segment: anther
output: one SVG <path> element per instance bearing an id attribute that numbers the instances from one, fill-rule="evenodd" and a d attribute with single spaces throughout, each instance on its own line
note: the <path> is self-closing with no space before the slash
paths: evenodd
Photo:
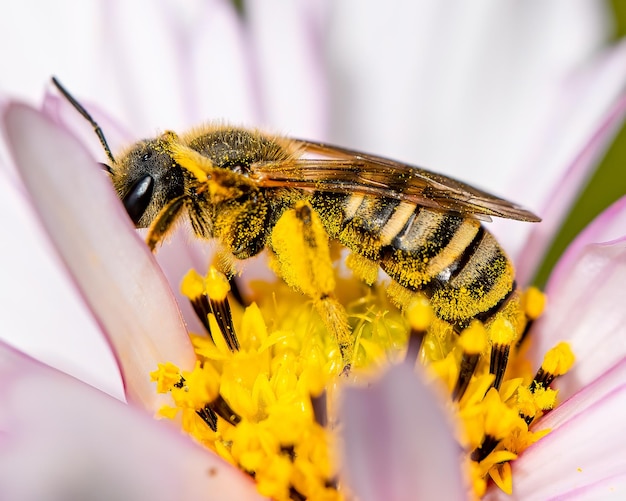
<path id="1" fill-rule="evenodd" d="M 211 309 L 208 296 L 205 291 L 204 280 L 195 270 L 190 270 L 185 276 L 181 284 L 181 292 L 189 299 L 194 311 L 206 330 L 209 336 L 213 339 L 210 324 L 207 316 L 211 313 Z"/>
<path id="2" fill-rule="evenodd" d="M 230 306 L 227 295 L 230 290 L 230 286 L 225 276 L 213 268 L 211 268 L 205 279 L 192 269 L 184 278 L 181 287 L 183 294 L 189 298 L 194 310 L 209 334 L 213 338 L 208 315 L 213 314 L 222 335 L 230 351 L 239 351 L 239 344 L 234 328 Z"/>
<path id="3" fill-rule="evenodd" d="M 241 418 L 230 406 L 223 398 L 220 394 L 219 396 L 208 405 L 214 412 L 216 414 L 234 426 L 235 426 L 241 422 Z"/>
<path id="4" fill-rule="evenodd" d="M 426 296 L 419 294 L 408 306 L 405 311 L 406 316 L 410 326 L 410 330 L 406 356 L 405 360 L 410 363 L 414 363 L 418 359 L 423 341 L 432 321 L 433 315 L 432 309 L 430 302 Z"/>
<path id="5" fill-rule="evenodd" d="M 491 350 L 490 367 L 490 373 L 496 375 L 492 386 L 499 390 L 507 367 L 510 349 L 510 345 L 493 345 Z"/>
<path id="6" fill-rule="evenodd" d="M 194 310 L 194 311 L 204 327 L 209 336 L 213 339 L 210 324 L 207 316 L 211 313 L 211 308 L 209 302 L 208 296 L 206 294 L 202 294 L 195 298 L 190 301 Z"/>
<path id="7" fill-rule="evenodd" d="M 232 351 L 238 351 L 240 347 L 237 337 L 235 333 L 229 301 L 226 297 L 222 300 L 214 300 L 209 297 L 209 303 L 213 314 L 215 318 L 228 347 Z"/>
<path id="8" fill-rule="evenodd" d="M 238 284 L 238 281 L 235 275 L 231 275 L 228 279 L 230 287 L 230 292 L 235 301 L 241 306 L 245 307 L 250 305 L 250 301 L 246 300 L 243 296 L 240 288 Z"/>
<path id="9" fill-rule="evenodd" d="M 511 345 L 514 341 L 516 332 L 511 322 L 502 317 L 497 317 L 489 328 L 489 335 L 492 346 L 490 360 L 490 373 L 495 376 L 493 385 L 496 389 L 500 388 L 508 363 Z"/>
<path id="10" fill-rule="evenodd" d="M 494 437 L 486 435 L 481 445 L 472 452 L 470 457 L 474 461 L 479 462 L 486 458 L 489 454 L 493 451 L 500 441 Z"/>
<path id="11" fill-rule="evenodd" d="M 547 388 L 553 382 L 555 378 L 566 373 L 570 369 L 574 362 L 575 358 L 569 344 L 562 342 L 547 352 L 541 366 L 537 372 L 530 386 L 530 390 L 534 392 L 539 387 Z"/>
<path id="12" fill-rule="evenodd" d="M 196 414 L 207 424 L 212 431 L 217 431 L 217 416 L 215 412 L 207 405 L 201 409 L 196 410 Z"/>
<path id="13" fill-rule="evenodd" d="M 460 367 L 459 376 L 455 387 L 452 394 L 452 399 L 457 401 L 461 399 L 465 393 L 466 390 L 473 375 L 480 356 L 479 354 L 463 353 Z"/>
<path id="14" fill-rule="evenodd" d="M 293 462 L 296 458 L 295 447 L 292 445 L 281 445 L 280 450 L 281 452 L 289 458 L 289 460 Z"/>
<path id="15" fill-rule="evenodd" d="M 214 268 L 212 266 L 205 280 L 205 287 L 208 295 L 210 308 L 216 320 L 222 334 L 230 350 L 235 351 L 239 350 L 239 343 L 235 333 L 230 306 L 227 295 L 230 290 L 230 286 L 225 276 Z"/>
<path id="16" fill-rule="evenodd" d="M 293 486 L 290 486 L 289 493 L 289 498 L 293 501 L 306 501 L 307 498 L 301 493 Z"/>
<path id="17" fill-rule="evenodd" d="M 452 399 L 457 401 L 461 399 L 466 391 L 475 370 L 481 354 L 485 347 L 487 342 L 485 329 L 481 322 L 475 321 L 461 333 L 458 341 L 463 351 L 458 379 L 452 394 Z"/>
<path id="18" fill-rule="evenodd" d="M 544 311 L 546 302 L 546 295 L 537 288 L 535 287 L 530 287 L 523 293 L 521 303 L 527 319 L 527 322 L 523 331 L 517 342 L 517 346 L 520 346 L 530 331 L 535 321 Z"/>

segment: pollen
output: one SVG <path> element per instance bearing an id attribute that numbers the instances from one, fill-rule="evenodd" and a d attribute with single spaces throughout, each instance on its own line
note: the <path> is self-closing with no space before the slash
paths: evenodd
<path id="1" fill-rule="evenodd" d="M 159 410 L 158 417 L 177 421 L 184 431 L 253 478 L 260 494 L 272 499 L 352 499 L 347 485 L 342 484 L 335 432 L 342 424 L 335 405 L 341 387 L 377 378 L 388 367 L 403 360 L 424 365 L 431 379 L 444 382 L 436 386 L 449 392 L 446 406 L 458 424 L 457 439 L 465 455 L 461 465 L 466 471 L 468 497 L 481 497 L 491 482 L 510 495 L 516 488 L 511 464 L 525 449 L 550 432 L 534 426 L 538 419 L 557 405 L 559 395 L 549 384 L 570 369 L 575 360 L 570 346 L 561 342 L 547 353 L 539 368 L 523 360 L 524 346 L 519 344 L 529 324 L 540 314 L 546 299 L 539 291 L 525 291 L 508 304 L 503 312 L 484 322 L 475 319 L 462 329 L 441 320 L 427 295 L 418 293 L 408 297 L 403 312 L 395 308 L 382 288 L 362 286 L 354 279 L 339 279 L 332 274 L 332 266 L 324 266 L 329 277 L 314 278 L 315 246 L 299 249 L 297 240 L 289 239 L 290 229 L 277 234 L 274 245 L 291 247 L 278 265 L 300 275 L 299 283 L 315 291 L 304 301 L 302 294 L 284 283 L 252 283 L 251 300 L 244 306 L 236 301 L 227 278 L 212 267 L 205 277 L 191 271 L 181 285 L 207 331 L 190 335 L 198 359 L 194 370 L 187 372 L 164 360 L 151 375 L 159 393 L 170 393 L 172 403 Z M 333 307 L 316 305 L 316 293 L 322 302 L 332 292 L 332 300 L 346 314 L 352 347 L 349 367 L 345 366 L 345 339 L 332 334 L 328 326 Z M 288 219 L 292 225 L 303 225 L 306 205 Z M 313 241 L 319 238 L 315 224 L 308 230 Z"/>

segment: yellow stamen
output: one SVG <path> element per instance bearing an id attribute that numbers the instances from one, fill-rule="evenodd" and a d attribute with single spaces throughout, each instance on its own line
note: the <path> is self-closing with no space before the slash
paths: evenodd
<path id="1" fill-rule="evenodd" d="M 211 267 L 207 276 L 205 285 L 208 296 L 214 300 L 221 301 L 225 299 L 230 289 L 230 285 L 227 279 L 223 274 L 218 272 L 214 267 Z"/>
<path id="2" fill-rule="evenodd" d="M 305 222 L 296 210 L 282 218 L 272 237 L 281 260 L 274 263 L 288 282 L 290 274 L 298 274 L 297 284 L 313 301 L 302 301 L 301 296 L 282 282 L 273 286 L 271 294 L 257 294 L 258 301 L 246 307 L 232 306 L 232 326 L 240 350 L 232 350 L 222 336 L 214 335 L 221 330 L 212 311 L 205 316 L 213 337 L 191 335 L 198 361 L 193 371 L 183 372 L 170 363 L 161 364 L 151 375 L 159 392 L 169 392 L 174 404 L 160 409 L 159 416 L 179 420 L 184 431 L 253 477 L 261 494 L 276 499 L 342 499 L 347 487 L 338 485 L 338 467 L 332 446 L 337 420 L 334 404 L 338 386 L 369 379 L 405 355 L 428 366 L 430 378 L 442 380 L 454 398 L 447 405 L 459 423 L 458 440 L 465 452 L 472 496 L 484 495 L 489 478 L 508 494 L 515 488 L 510 462 L 550 430 L 529 430 L 529 424 L 555 405 L 557 392 L 547 385 L 570 368 L 574 360 L 570 347 L 563 342 L 547 353 L 539 373 L 534 379 L 528 364 L 518 360 L 516 342 L 524 329 L 523 317 L 535 319 L 546 299 L 537 291 L 526 291 L 520 312 L 514 305 L 485 323 L 475 320 L 459 334 L 434 314 L 430 300 L 422 294 L 411 293 L 403 315 L 387 302 L 386 296 L 365 288 L 367 296 L 354 298 L 355 285 L 336 281 L 331 262 L 322 262 L 322 275 L 313 272 L 327 252 L 317 255 L 317 248 L 327 245 L 316 222 Z M 183 279 L 182 292 L 195 301 L 202 299 L 231 313 L 228 298 L 230 287 L 226 277 L 212 268 L 205 278 L 192 271 Z M 337 319 L 350 318 L 350 338 L 328 335 L 329 307 L 320 308 L 316 303 L 330 299 L 337 305 Z M 349 375 L 344 369 L 346 348 L 339 345 L 350 339 L 351 362 Z M 290 238 L 291 233 L 309 234 L 308 245 Z M 495 353 L 506 358 L 495 358 L 499 365 L 498 374 L 491 373 Z M 300 226 L 297 233 L 291 225 Z"/>
<path id="3" fill-rule="evenodd" d="M 559 344 L 548 351 L 545 356 L 541 368 L 542 366 L 543 371 L 554 376 L 559 376 L 564 374 L 570 370 L 575 361 L 575 357 L 568 343 L 560 342 Z"/>
<path id="4" fill-rule="evenodd" d="M 468 328 L 462 332 L 459 341 L 459 345 L 463 351 L 463 352 L 471 354 L 479 354 L 485 350 L 487 343 L 487 333 L 482 323 L 478 321 L 473 321 Z"/>
<path id="5" fill-rule="evenodd" d="M 546 298 L 545 294 L 535 287 L 529 287 L 522 296 L 522 306 L 527 317 L 531 320 L 537 319 L 544 311 L 546 303 Z"/>
<path id="6" fill-rule="evenodd" d="M 415 330 L 420 331 L 427 331 L 431 324 L 433 319 L 433 311 L 429 301 L 425 295 L 420 294 L 413 299 L 405 311 L 410 327 Z"/>

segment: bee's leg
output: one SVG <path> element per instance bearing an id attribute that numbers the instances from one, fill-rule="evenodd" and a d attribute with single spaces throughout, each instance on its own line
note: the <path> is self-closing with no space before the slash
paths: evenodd
<path id="1" fill-rule="evenodd" d="M 207 182 L 211 173 L 216 169 L 210 159 L 197 151 L 181 143 L 175 135 L 173 135 L 169 145 L 170 153 L 175 162 L 188 171 L 196 177 L 199 182 Z M 174 134 L 165 132 L 165 134 Z"/>
<path id="2" fill-rule="evenodd" d="M 336 338 L 346 367 L 348 367 L 352 358 L 353 340 L 348 323 L 345 309 L 334 297 L 335 281 L 327 234 L 318 215 L 307 202 L 301 201 L 283 214 L 276 224 L 271 234 L 271 247 L 276 255 L 274 266 L 276 272 L 292 287 L 310 297 L 329 330 Z"/>
<path id="3" fill-rule="evenodd" d="M 180 214 L 184 206 L 185 199 L 184 195 L 173 199 L 163 207 L 150 226 L 148 232 L 146 239 L 146 242 L 151 251 L 154 251 L 156 244 L 161 241 L 172 227 L 176 219 Z"/>

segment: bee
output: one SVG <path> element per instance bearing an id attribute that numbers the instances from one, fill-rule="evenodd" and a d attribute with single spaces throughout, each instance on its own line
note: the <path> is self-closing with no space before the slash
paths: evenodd
<path id="1" fill-rule="evenodd" d="M 348 264 L 357 275 L 371 285 L 376 279 L 380 268 L 393 280 L 387 291 L 396 304 L 406 307 L 417 293 L 427 295 L 436 317 L 459 332 L 475 319 L 488 323 L 501 315 L 519 324 L 520 301 L 511 262 L 493 236 L 480 224 L 493 216 L 523 221 L 540 221 L 537 216 L 515 204 L 451 178 L 390 159 L 327 144 L 266 134 L 256 130 L 220 125 L 202 126 L 181 135 L 168 131 L 154 138 L 139 141 L 114 158 L 99 126 L 55 78 L 54 85 L 93 126 L 111 163 L 105 167 L 131 220 L 138 228 L 149 228 L 146 242 L 153 251 L 179 218 L 188 218 L 195 235 L 203 239 L 216 239 L 235 260 L 245 260 L 268 248 L 275 257 L 273 268 L 290 286 L 311 298 L 340 345 L 345 360 L 350 359 L 352 343 L 345 312 L 333 296 L 334 281 L 328 241 L 337 241 L 351 252 Z"/>

